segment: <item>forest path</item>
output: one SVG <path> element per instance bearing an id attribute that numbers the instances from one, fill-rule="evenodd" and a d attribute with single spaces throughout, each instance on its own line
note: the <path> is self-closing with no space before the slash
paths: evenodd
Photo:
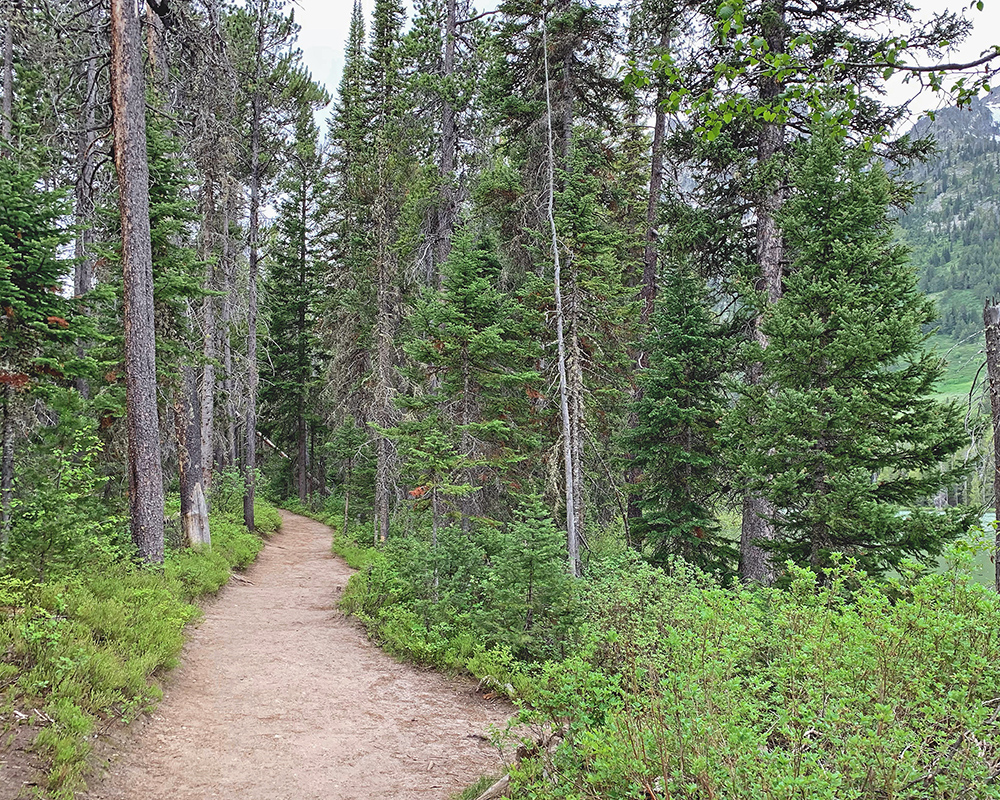
<path id="1" fill-rule="evenodd" d="M 218 797 L 245 800 L 354 800 L 358 798 L 445 798 L 486 774 L 500 772 L 499 753 L 484 740 L 490 723 L 503 724 L 511 711 L 505 704 L 482 700 L 469 680 L 452 679 L 395 661 L 369 642 L 361 628 L 334 608 L 352 570 L 330 553 L 330 528 L 309 519 L 282 511 L 283 524 L 245 576 L 253 585 L 233 581 L 205 610 L 205 620 L 192 631 L 178 667 L 166 680 L 164 700 L 147 721 L 136 726 L 103 778 L 93 778 L 90 800 L 204 800 Z"/>

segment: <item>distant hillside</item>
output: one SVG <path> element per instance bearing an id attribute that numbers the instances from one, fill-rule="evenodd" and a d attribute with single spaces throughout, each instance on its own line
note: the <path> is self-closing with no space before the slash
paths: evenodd
<path id="1" fill-rule="evenodd" d="M 978 343 L 981 336 L 983 301 L 989 296 L 1000 294 L 1000 91 L 994 90 L 988 97 L 964 109 L 952 108 L 937 112 L 935 120 L 923 119 L 912 130 L 914 136 L 933 135 L 937 142 L 937 153 L 927 162 L 911 170 L 908 177 L 922 187 L 913 206 L 899 219 L 900 237 L 912 250 L 912 260 L 920 276 L 920 286 L 937 300 L 941 317 L 940 333 L 954 342 Z"/>

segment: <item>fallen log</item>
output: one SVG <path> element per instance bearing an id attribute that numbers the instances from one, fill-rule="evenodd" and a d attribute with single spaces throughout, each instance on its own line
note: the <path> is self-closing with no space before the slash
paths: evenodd
<path id="1" fill-rule="evenodd" d="M 495 800 L 499 798 L 507 796 L 510 780 L 509 775 L 505 775 L 479 796 L 476 800 Z"/>

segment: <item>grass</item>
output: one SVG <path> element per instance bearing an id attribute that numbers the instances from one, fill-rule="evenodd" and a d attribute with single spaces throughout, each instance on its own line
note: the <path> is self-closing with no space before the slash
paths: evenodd
<path id="1" fill-rule="evenodd" d="M 23 725 L 39 728 L 31 745 L 48 769 L 40 794 L 44 797 L 67 800 L 84 787 L 94 730 L 116 720 L 128 722 L 160 700 L 161 693 L 155 679 L 175 665 L 184 640 L 184 627 L 201 614 L 194 600 L 216 591 L 227 582 L 233 569 L 242 569 L 253 561 L 263 545 L 262 536 L 250 533 L 233 518 L 217 515 L 211 519 L 212 548 L 203 550 L 181 549 L 169 551 L 162 569 L 103 559 L 89 564 L 84 570 L 41 584 L 8 577 L 0 579 L 0 730 L 5 741 Z M 281 523 L 276 510 L 261 503 L 256 518 L 259 534 L 268 535 Z"/>

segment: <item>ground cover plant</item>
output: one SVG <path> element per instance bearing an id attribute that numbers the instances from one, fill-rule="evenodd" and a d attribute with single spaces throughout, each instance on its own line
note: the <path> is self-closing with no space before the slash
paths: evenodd
<path id="1" fill-rule="evenodd" d="M 47 773 L 38 790 L 53 798 L 71 798 L 83 785 L 94 734 L 117 720 L 130 721 L 161 698 L 156 677 L 174 665 L 183 643 L 185 626 L 199 616 L 196 598 L 216 591 L 228 581 L 231 570 L 249 566 L 263 545 L 262 535 L 272 534 L 281 522 L 276 510 L 259 502 L 257 512 L 258 533 L 250 534 L 238 520 L 218 510 L 211 518 L 212 548 L 198 551 L 186 548 L 169 549 L 162 569 L 142 566 L 109 550 L 79 566 L 39 580 L 35 574 L 10 572 L 0 578 L 0 709 L 5 747 L 30 747 Z"/>
<path id="2" fill-rule="evenodd" d="M 970 578 L 975 547 L 959 543 L 942 573 L 928 574 L 914 566 L 888 581 L 875 580 L 847 559 L 823 575 L 788 563 L 781 588 L 728 586 L 676 559 L 668 571 L 625 552 L 607 555 L 582 579 L 544 601 L 544 611 L 561 620 L 534 641 L 521 616 L 516 619 L 486 589 L 502 572 L 488 557 L 453 573 L 438 569 L 438 599 L 426 592 L 434 570 L 416 568 L 418 543 L 368 549 L 337 535 L 334 548 L 352 554 L 358 567 L 341 602 L 387 650 L 422 663 L 470 672 L 514 698 L 522 709 L 514 723 L 521 737 L 558 743 L 541 749 L 530 742 L 511 772 L 511 797 L 633 800 L 658 799 L 925 798 L 1000 797 L 1000 671 L 1000 605 L 995 594 Z M 520 583 L 506 572 L 505 588 L 516 593 Z"/>

